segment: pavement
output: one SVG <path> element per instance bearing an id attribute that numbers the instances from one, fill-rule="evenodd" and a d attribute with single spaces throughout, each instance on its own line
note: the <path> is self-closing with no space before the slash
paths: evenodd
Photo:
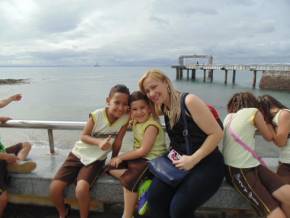
<path id="1" fill-rule="evenodd" d="M 57 212 L 55 208 L 51 207 L 41 206 L 37 206 L 13 204 L 9 204 L 7 208 L 3 217 L 6 218 L 58 218 Z M 249 210 L 239 211 L 233 210 L 229 210 L 225 211 L 209 209 L 201 209 L 203 210 L 198 210 L 193 218 L 238 218 L 236 217 L 243 218 L 258 218 L 253 210 Z M 89 218 L 121 218 L 122 214 L 122 205 L 118 204 L 114 204 L 116 205 L 111 205 L 106 207 L 104 212 L 91 212 Z M 70 214 L 69 218 L 79 218 L 78 210 L 72 210 Z M 135 216 L 135 218 L 151 218 L 148 216 Z"/>

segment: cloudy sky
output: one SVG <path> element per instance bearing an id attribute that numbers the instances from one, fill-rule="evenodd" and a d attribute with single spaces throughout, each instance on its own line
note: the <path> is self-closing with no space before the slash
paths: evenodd
<path id="1" fill-rule="evenodd" d="M 185 0 L 181 1 L 175 0 L 55 0 L 0 0 L 0 65 L 91 65 L 97 63 L 101 65 L 138 65 L 155 64 L 168 65 L 175 64 L 179 55 L 204 54 L 214 56 L 214 62 L 219 63 L 290 63 L 290 0 Z"/>

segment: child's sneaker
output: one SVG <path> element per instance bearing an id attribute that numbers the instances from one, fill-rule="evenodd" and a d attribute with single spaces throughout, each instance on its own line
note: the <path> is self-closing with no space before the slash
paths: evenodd
<path id="1" fill-rule="evenodd" d="M 36 167 L 36 163 L 32 161 L 17 161 L 17 162 L 12 164 L 8 164 L 7 167 L 8 172 L 15 173 L 29 173 L 33 171 Z"/>
<path id="2" fill-rule="evenodd" d="M 138 204 L 137 211 L 138 209 L 138 214 L 142 216 L 143 215 L 148 211 L 148 201 L 147 203 L 148 195 L 148 190 L 152 183 L 152 180 L 150 179 L 148 179 L 139 185 L 138 190 Z"/>

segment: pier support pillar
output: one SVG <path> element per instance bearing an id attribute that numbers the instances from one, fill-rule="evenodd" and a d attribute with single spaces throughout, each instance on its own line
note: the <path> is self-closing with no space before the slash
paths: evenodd
<path id="1" fill-rule="evenodd" d="M 203 69 L 203 82 L 206 82 L 206 69 Z"/>
<path id="2" fill-rule="evenodd" d="M 256 82 L 257 72 L 255 69 L 253 72 L 253 77 L 254 75 L 253 80 L 252 88 L 255 89 L 256 85 Z"/>
<path id="3" fill-rule="evenodd" d="M 177 67 L 179 68 L 176 68 L 176 78 L 177 80 L 181 80 L 183 76 L 183 72 L 181 67 Z"/>
<path id="4" fill-rule="evenodd" d="M 236 74 L 236 70 L 233 70 L 232 80 L 232 84 L 235 85 Z"/>
<path id="5" fill-rule="evenodd" d="M 189 80 L 189 69 L 187 69 L 187 80 Z"/>
<path id="6" fill-rule="evenodd" d="M 229 70 L 225 69 L 225 77 L 224 84 L 227 84 L 228 71 Z"/>
<path id="7" fill-rule="evenodd" d="M 211 84 L 213 81 L 213 70 L 208 70 L 208 79 L 209 77 Z"/>
<path id="8" fill-rule="evenodd" d="M 195 81 L 196 79 L 196 69 L 192 69 L 192 72 L 191 79 Z"/>

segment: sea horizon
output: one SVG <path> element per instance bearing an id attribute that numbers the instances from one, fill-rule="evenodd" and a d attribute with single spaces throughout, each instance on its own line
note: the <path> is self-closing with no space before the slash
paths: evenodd
<path id="1" fill-rule="evenodd" d="M 14 102 L 0 110 L 1 116 L 8 116 L 14 119 L 21 120 L 69 121 L 86 121 L 90 112 L 98 108 L 106 106 L 106 97 L 111 87 L 118 83 L 122 83 L 128 86 L 131 92 L 138 89 L 138 81 L 145 71 L 154 67 L 142 66 L 133 66 L 119 67 L 115 66 L 85 67 L 76 67 L 0 67 L 0 79 L 26 79 L 29 83 L 9 85 L 0 85 L 0 98 L 2 99 L 16 93 L 22 93 L 23 99 L 19 102 Z M 237 72 L 236 79 L 236 85 L 230 84 L 231 72 L 229 72 L 229 80 L 228 85 L 224 85 L 224 72 L 215 71 L 214 76 L 213 83 L 207 82 L 203 83 L 203 73 L 200 69 L 196 74 L 197 81 L 187 80 L 185 74 L 183 80 L 176 80 L 176 74 L 175 70 L 169 66 L 163 67 L 158 66 L 172 81 L 175 87 L 180 91 L 192 93 L 200 97 L 206 102 L 216 107 L 219 112 L 222 120 L 226 114 L 226 105 L 229 99 L 234 93 L 242 91 L 249 91 L 256 95 L 271 94 L 290 108 L 289 92 L 256 89 L 252 89 L 252 72 Z M 47 144 L 47 132 L 43 130 L 21 129 L 5 129 L 1 128 L 1 139 L 10 144 L 25 140 L 32 141 L 38 144 Z M 80 132 L 76 131 L 71 131 L 68 133 L 64 131 L 55 131 L 55 145 L 67 145 L 71 146 L 79 137 Z M 261 73 L 258 73 L 257 82 L 261 77 Z"/>

